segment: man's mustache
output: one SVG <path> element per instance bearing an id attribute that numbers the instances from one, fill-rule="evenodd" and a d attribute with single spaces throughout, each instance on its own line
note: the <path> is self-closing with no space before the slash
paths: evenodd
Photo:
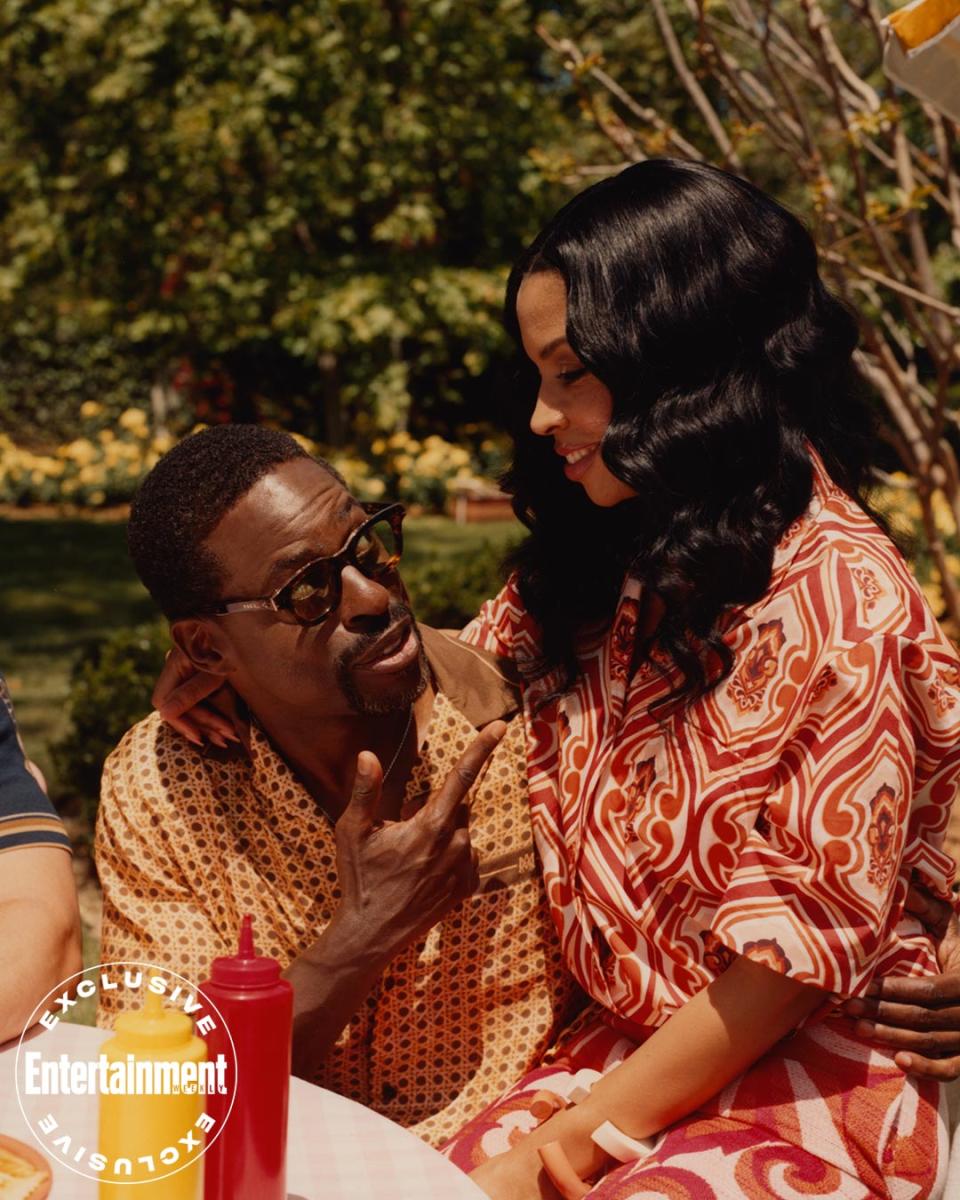
<path id="1" fill-rule="evenodd" d="M 359 635 L 355 643 L 341 654 L 336 662 L 340 671 L 349 670 L 353 663 L 364 656 L 375 643 L 381 640 L 388 631 L 407 621 L 411 624 L 418 641 L 420 643 L 420 633 L 411 609 L 406 605 L 398 603 L 390 606 L 385 614 L 382 627 Z"/>

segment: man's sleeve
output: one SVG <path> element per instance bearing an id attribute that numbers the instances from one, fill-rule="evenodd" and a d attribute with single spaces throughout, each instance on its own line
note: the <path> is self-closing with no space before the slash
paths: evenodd
<path id="1" fill-rule="evenodd" d="M 128 769 L 132 758 L 145 747 L 127 739 L 105 763 L 95 837 L 95 859 L 103 893 L 100 962 L 145 962 L 178 973 L 194 985 L 206 978 L 213 958 L 229 951 L 218 936 L 200 898 L 190 886 L 173 854 L 169 853 L 158 831 L 164 823 L 177 841 L 183 835 L 170 797 L 164 793 L 158 772 L 144 774 Z M 102 994 L 96 1022 L 103 1027 L 112 1027 L 112 1018 L 128 1004 L 122 990 Z M 144 778 L 157 784 L 148 790 L 143 783 Z"/>
<path id="2" fill-rule="evenodd" d="M 47 845 L 59 846 L 70 852 L 71 844 L 63 825 L 37 780 L 27 768 L 5 682 L 0 677 L 0 853 L 28 846 Z"/>

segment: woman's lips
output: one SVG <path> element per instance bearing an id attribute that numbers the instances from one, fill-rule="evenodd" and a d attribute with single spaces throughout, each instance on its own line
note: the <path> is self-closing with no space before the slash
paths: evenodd
<path id="1" fill-rule="evenodd" d="M 564 473 L 567 479 L 577 482 L 583 478 L 596 458 L 599 448 L 599 442 L 588 445 L 568 448 L 557 448 L 557 453 L 562 455 L 565 459 Z"/>

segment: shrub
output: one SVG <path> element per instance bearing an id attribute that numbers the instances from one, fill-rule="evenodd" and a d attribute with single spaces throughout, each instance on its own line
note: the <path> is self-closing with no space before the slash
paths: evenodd
<path id="1" fill-rule="evenodd" d="M 459 629 L 475 616 L 484 601 L 497 593 L 502 583 L 502 563 L 506 549 L 483 542 L 480 547 L 455 552 L 441 559 L 435 558 L 404 563 L 403 574 L 418 620 L 438 628 Z"/>
<path id="2" fill-rule="evenodd" d="M 149 713 L 151 693 L 170 644 L 166 625 L 158 622 L 122 631 L 88 646 L 74 668 L 68 702 L 71 730 L 52 750 L 59 790 L 80 797 L 92 826 L 96 811 L 103 761 L 127 729 Z"/>

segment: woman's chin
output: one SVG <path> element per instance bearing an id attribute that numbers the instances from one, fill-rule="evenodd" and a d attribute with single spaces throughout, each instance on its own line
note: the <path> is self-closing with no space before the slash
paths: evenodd
<path id="1" fill-rule="evenodd" d="M 606 508 L 615 506 L 626 500 L 634 498 L 637 494 L 632 488 L 606 471 L 606 478 L 595 479 L 588 475 L 582 482 L 583 488 L 589 500 L 596 506 Z"/>

